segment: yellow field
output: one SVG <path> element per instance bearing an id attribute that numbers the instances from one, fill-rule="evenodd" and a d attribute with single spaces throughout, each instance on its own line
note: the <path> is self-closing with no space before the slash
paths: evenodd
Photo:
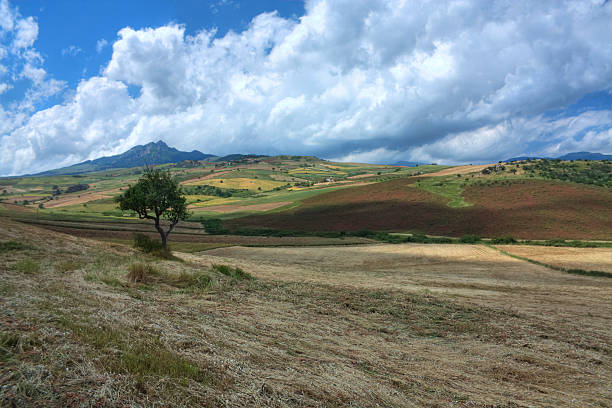
<path id="1" fill-rule="evenodd" d="M 196 202 L 189 205 L 189 208 L 198 208 L 210 206 L 224 205 L 229 204 L 235 203 L 241 200 L 236 198 L 232 198 L 214 197 L 210 196 L 211 199 L 204 201 L 200 202 Z"/>
<path id="2" fill-rule="evenodd" d="M 309 168 L 298 168 L 292 169 L 287 172 L 290 174 L 300 174 L 323 175 L 345 175 L 346 173 L 341 171 L 331 170 L 332 169 L 327 170 L 318 168 L 313 168 L 307 167 Z"/>
<path id="3" fill-rule="evenodd" d="M 216 178 L 194 182 L 188 184 L 193 185 L 210 185 L 222 188 L 245 189 L 253 190 L 257 191 L 260 187 L 262 191 L 271 190 L 276 187 L 282 186 L 286 184 L 285 182 L 261 179 L 247 178 L 228 178 L 226 179 Z"/>

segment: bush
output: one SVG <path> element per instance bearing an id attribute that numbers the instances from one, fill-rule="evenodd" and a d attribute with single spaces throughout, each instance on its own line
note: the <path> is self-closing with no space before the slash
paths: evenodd
<path id="1" fill-rule="evenodd" d="M 157 240 L 153 239 L 146 235 L 141 233 L 134 233 L 133 236 L 133 247 L 140 250 L 145 253 L 151 254 L 163 258 L 168 259 L 172 258 L 172 254 L 169 247 L 163 249 L 161 242 Z"/>
<path id="2" fill-rule="evenodd" d="M 492 244 L 513 244 L 517 243 L 517 240 L 514 238 L 510 236 L 507 236 L 503 237 L 493 238 L 491 241 Z"/>
<path id="3" fill-rule="evenodd" d="M 468 243 L 473 244 L 481 241 L 481 238 L 476 235 L 470 234 L 469 234 L 461 237 L 460 240 L 461 243 Z"/>

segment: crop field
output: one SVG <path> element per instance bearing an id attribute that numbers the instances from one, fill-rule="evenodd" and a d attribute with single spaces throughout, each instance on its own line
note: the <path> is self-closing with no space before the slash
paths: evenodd
<path id="1" fill-rule="evenodd" d="M 353 231 L 364 230 L 413 231 L 439 235 L 459 237 L 466 234 L 474 234 L 486 237 L 494 237 L 507 235 L 525 239 L 612 239 L 612 191 L 606 188 L 570 183 L 533 179 L 507 180 L 494 183 L 468 185 L 463 192 L 462 198 L 472 206 L 461 208 L 451 208 L 447 197 L 418 188 L 414 179 L 401 178 L 393 180 L 318 195 L 303 201 L 302 205 L 281 213 L 246 217 L 229 221 L 227 225 L 239 227 L 267 227 L 278 229 L 314 231 Z"/>
<path id="2" fill-rule="evenodd" d="M 561 268 L 600 271 L 612 273 L 612 249 L 608 248 L 581 248 L 563 247 L 541 246 L 513 245 L 499 245 L 498 248 L 512 255 L 532 260 Z"/>
<path id="3" fill-rule="evenodd" d="M 204 180 L 206 181 L 201 184 L 206 184 L 219 187 L 239 189 L 260 190 L 267 191 L 285 184 L 287 184 L 279 181 L 238 177 L 233 178 L 226 178 L 222 179 L 216 178 Z"/>
<path id="4" fill-rule="evenodd" d="M 4 406 L 148 406 L 228 406 L 323 407 L 334 406 L 387 407 L 452 406 L 463 407 L 516 406 L 609 406 L 612 402 L 612 378 L 610 350 L 612 339 L 612 279 L 572 275 L 519 260 L 482 245 L 427 245 L 417 244 L 287 248 L 205 247 L 202 253 L 194 246 L 175 252 L 176 260 L 159 259 L 135 251 L 119 241 L 104 242 L 70 236 L 3 219 L 0 234 L 0 404 Z"/>

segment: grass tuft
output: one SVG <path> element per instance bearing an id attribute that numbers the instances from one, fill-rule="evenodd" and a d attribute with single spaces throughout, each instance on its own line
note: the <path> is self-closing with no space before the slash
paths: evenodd
<path id="1" fill-rule="evenodd" d="M 212 270 L 216 271 L 226 276 L 240 280 L 250 280 L 254 279 L 253 276 L 238 267 L 234 268 L 230 266 L 226 265 L 216 264 L 212 264 Z"/>
<path id="2" fill-rule="evenodd" d="M 13 251 L 20 250 L 24 250 L 33 249 L 32 245 L 25 244 L 21 242 L 13 240 L 9 240 L 11 241 L 4 241 L 0 242 L 0 253 L 3 252 Z"/>
<path id="3" fill-rule="evenodd" d="M 14 268 L 17 272 L 30 275 L 36 274 L 40 272 L 40 264 L 37 262 L 29 259 L 25 259 L 18 262 L 14 265 Z"/>
<path id="4" fill-rule="evenodd" d="M 135 263 L 129 265 L 127 278 L 129 282 L 134 283 L 145 283 L 150 282 L 154 279 L 160 277 L 160 272 L 153 266 L 147 263 Z"/>

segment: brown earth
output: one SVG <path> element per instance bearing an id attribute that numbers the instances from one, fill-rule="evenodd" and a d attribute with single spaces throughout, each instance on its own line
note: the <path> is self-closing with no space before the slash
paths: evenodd
<path id="1" fill-rule="evenodd" d="M 526 239 L 593 239 L 612 240 L 612 191 L 605 188 L 547 180 L 522 180 L 506 184 L 474 185 L 465 189 L 463 197 L 474 206 L 462 208 L 451 208 L 446 205 L 447 199 L 414 187 L 415 178 L 403 178 L 385 182 L 335 191 L 304 200 L 302 206 L 279 213 L 267 215 L 255 215 L 227 221 L 229 227 L 264 227 L 278 229 L 314 231 L 353 231 L 362 230 L 413 231 L 446 236 L 461 236 L 467 234 L 476 234 L 484 237 L 511 236 Z"/>

